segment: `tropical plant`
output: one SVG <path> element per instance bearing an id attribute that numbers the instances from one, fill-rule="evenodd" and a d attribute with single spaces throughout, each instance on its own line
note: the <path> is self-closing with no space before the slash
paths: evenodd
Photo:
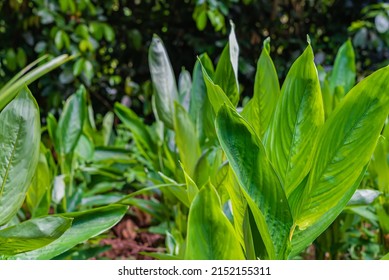
<path id="1" fill-rule="evenodd" d="M 191 90 L 177 90 L 169 59 L 159 38 L 154 37 L 149 54 L 150 70 L 155 90 L 154 111 L 157 121 L 156 127 L 161 127 L 159 141 L 151 140 L 150 130 L 128 109 L 116 104 L 116 112 L 133 133 L 140 154 L 151 160 L 149 166 L 170 186 L 163 188 L 164 192 L 172 192 L 185 208 L 189 207 L 186 230 L 182 230 L 181 238 L 186 236 L 186 243 L 182 241 L 178 256 L 190 259 L 286 259 L 297 255 L 310 244 L 330 225 L 346 206 L 362 180 L 389 111 L 386 81 L 389 75 L 387 67 L 376 72 L 352 88 L 356 76 L 340 70 L 343 66 L 352 70 L 352 65 L 342 62 L 343 56 L 337 58 L 330 79 L 330 96 L 333 101 L 338 92 L 339 100 L 334 110 L 326 110 L 328 115 L 325 119 L 322 91 L 312 49 L 310 44 L 292 66 L 280 90 L 276 71 L 269 54 L 269 40 L 265 41 L 258 63 L 253 98 L 242 108 L 236 109 L 240 92 L 237 76 L 238 46 L 232 27 L 228 43 L 224 49 L 215 71 L 212 63 L 206 55 L 201 55 L 195 67 Z M 350 41 L 341 48 L 340 53 L 349 53 Z M 169 179 L 164 173 L 169 172 L 176 180 Z M 185 188 L 175 182 L 185 182 Z M 173 255 L 178 251 L 168 251 Z"/>

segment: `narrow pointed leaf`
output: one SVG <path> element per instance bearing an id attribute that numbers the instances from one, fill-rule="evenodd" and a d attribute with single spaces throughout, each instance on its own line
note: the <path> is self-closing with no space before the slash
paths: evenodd
<path id="1" fill-rule="evenodd" d="M 87 112 L 86 111 L 86 92 L 85 87 L 81 86 L 74 95 L 73 95 L 67 100 L 60 118 L 59 117 L 58 125 L 56 131 L 56 136 L 59 146 L 60 151 L 59 152 L 63 155 L 67 155 L 72 153 L 76 147 L 78 141 L 81 136 L 83 127 Z"/>
<path id="2" fill-rule="evenodd" d="M 244 259 L 243 252 L 232 225 L 223 213 L 219 197 L 215 189 L 211 184 L 207 184 L 201 189 L 191 205 L 188 221 L 188 231 L 187 240 L 186 259 L 196 260 L 233 260 Z"/>
<path id="3" fill-rule="evenodd" d="M 302 55 L 295 61 L 290 70 L 282 87 L 280 100 L 278 102 L 274 116 L 271 122 L 266 140 L 266 146 L 270 161 L 272 162 L 283 183 L 286 194 L 288 197 L 301 182 L 308 173 L 312 162 L 313 148 L 316 141 L 319 128 L 324 122 L 323 104 L 322 99 L 317 71 L 313 60 L 314 58 L 311 46 L 308 46 Z"/>
<path id="4" fill-rule="evenodd" d="M 203 76 L 202 67 L 204 67 L 209 75 L 212 77 L 214 73 L 214 70 L 212 62 L 207 54 L 202 54 L 196 62 L 193 71 L 193 81 L 191 90 L 191 94 L 189 108 L 189 114 L 193 123 L 194 123 L 199 140 L 201 144 L 204 143 L 206 138 L 212 139 L 216 137 L 213 126 L 213 114 L 212 107 L 209 102 L 207 95 L 207 91 Z"/>
<path id="5" fill-rule="evenodd" d="M 39 59 L 28 66 L 19 73 L 9 82 L 2 88 L 0 90 L 0 110 L 2 110 L 18 93 L 23 87 L 27 86 L 49 72 L 70 60 L 74 58 L 65 54 L 57 57 L 37 67 L 30 71 L 29 70 L 42 60 Z"/>
<path id="6" fill-rule="evenodd" d="M 237 105 L 239 101 L 239 94 L 238 71 L 238 63 L 239 47 L 236 38 L 234 30 L 234 26 L 231 22 L 231 31 L 229 37 L 229 41 L 225 47 L 221 55 L 218 63 L 216 68 L 214 80 L 215 84 L 219 85 L 225 93 L 233 105 Z"/>
<path id="7" fill-rule="evenodd" d="M 180 158 L 185 169 L 188 173 L 190 177 L 193 177 L 196 165 L 197 162 L 201 155 L 201 152 L 198 140 L 194 126 L 188 114 L 183 107 L 179 104 L 175 102 L 174 121 L 174 126 L 176 143 L 179 151 Z"/>
<path id="8" fill-rule="evenodd" d="M 329 84 L 331 92 L 334 93 L 336 87 L 340 86 L 344 88 L 344 94 L 347 94 L 355 84 L 356 76 L 355 54 L 353 48 L 350 38 L 339 49 L 335 59 L 334 67 L 329 80 Z"/>
<path id="9" fill-rule="evenodd" d="M 173 129 L 173 119 L 174 101 L 178 101 L 178 92 L 174 74 L 168 55 L 161 39 L 156 35 L 154 35 L 149 49 L 149 66 L 153 85 L 156 93 L 155 98 L 156 110 L 159 117 L 165 124 L 169 128 Z"/>
<path id="10" fill-rule="evenodd" d="M 39 110 L 35 100 L 28 89 L 24 87 L 19 94 L 0 114 L 0 226 L 6 223 L 14 216 L 21 206 L 25 198 L 27 190 L 35 173 L 35 170 L 38 163 L 39 156 L 40 134 L 40 125 Z"/>
<path id="11" fill-rule="evenodd" d="M 254 86 L 254 93 L 253 97 L 243 109 L 242 115 L 253 127 L 258 136 L 262 139 L 269 125 L 272 116 L 273 116 L 280 93 L 280 88 L 277 73 L 274 65 L 269 53 L 270 46 L 269 45 L 269 39 L 266 39 L 260 57 L 257 63 L 257 68 Z"/>
<path id="12" fill-rule="evenodd" d="M 253 213 L 257 226 L 268 252 L 269 258 L 283 259 L 287 256 L 289 248 L 289 235 L 293 222 L 287 199 L 279 179 L 266 155 L 264 146 L 248 123 L 233 109 L 223 105 L 218 114 L 216 120 L 216 130 L 220 143 L 241 186 L 250 208 Z"/>

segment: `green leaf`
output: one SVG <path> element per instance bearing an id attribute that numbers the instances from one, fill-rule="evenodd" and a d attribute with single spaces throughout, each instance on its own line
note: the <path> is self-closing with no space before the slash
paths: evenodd
<path id="1" fill-rule="evenodd" d="M 56 48 L 60 51 L 63 48 L 64 44 L 64 39 L 63 41 L 64 34 L 63 36 L 64 32 L 65 31 L 59 30 L 58 30 L 55 36 L 54 40 Z"/>
<path id="2" fill-rule="evenodd" d="M 239 101 L 239 95 L 238 70 L 238 63 L 239 47 L 236 38 L 234 30 L 235 28 L 233 23 L 231 21 L 231 31 L 229 37 L 229 41 L 225 47 L 220 57 L 219 61 L 217 65 L 215 74 L 214 79 L 215 84 L 220 86 L 220 87 L 225 93 L 233 105 L 236 106 Z"/>
<path id="3" fill-rule="evenodd" d="M 35 212 L 40 204 L 46 193 L 50 188 L 52 183 L 52 179 L 49 169 L 45 153 L 42 149 L 39 155 L 39 159 L 37 167 L 31 185 L 28 189 L 26 199 L 27 205 L 29 210 L 33 217 L 35 217 Z"/>
<path id="4" fill-rule="evenodd" d="M 165 124 L 168 128 L 173 129 L 174 107 L 174 101 L 178 101 L 178 93 L 174 74 L 168 55 L 161 39 L 156 35 L 154 35 L 149 50 L 149 65 L 153 86 L 156 93 L 155 97 L 156 105 L 156 109 L 159 117 Z"/>
<path id="5" fill-rule="evenodd" d="M 329 81 L 330 90 L 333 95 L 336 87 L 340 86 L 344 88 L 344 94 L 347 94 L 355 84 L 356 75 L 355 56 L 352 44 L 350 38 L 339 49 L 335 59 L 334 67 L 331 74 Z"/>
<path id="6" fill-rule="evenodd" d="M 197 161 L 201 155 L 201 152 L 194 126 L 190 119 L 188 114 L 183 107 L 179 104 L 175 102 L 174 122 L 174 126 L 176 143 L 181 160 L 184 167 L 190 177 L 193 177 Z"/>
<path id="7" fill-rule="evenodd" d="M 387 158 L 388 151 L 389 139 L 381 135 L 379 139 L 372 158 L 369 166 L 369 170 L 372 175 L 376 177 L 378 188 L 381 192 L 385 193 L 389 193 L 389 166 Z M 388 126 L 386 126 L 384 132 L 388 131 Z"/>
<path id="8" fill-rule="evenodd" d="M 119 205 L 110 205 L 112 206 L 103 207 L 81 212 L 69 213 L 62 215 L 62 216 L 74 219 L 71 227 L 61 236 L 53 242 L 39 249 L 13 256 L 12 259 L 37 259 L 44 260 L 51 259 L 60 254 L 64 253 L 78 244 L 82 243 L 95 236 L 99 235 L 112 227 L 121 220 L 121 219 L 126 212 L 128 207 Z"/>
<path id="9" fill-rule="evenodd" d="M 44 56 L 38 59 L 26 67 L 21 71 L 4 86 L 0 90 L 0 110 L 2 110 L 19 92 L 23 87 L 27 86 L 42 76 L 63 64 L 73 58 L 66 55 L 61 55 L 47 62 L 32 70 L 31 69 L 39 63 L 48 58 Z"/>
<path id="10" fill-rule="evenodd" d="M 157 150 L 156 144 L 154 143 L 151 135 L 145 124 L 142 121 L 132 110 L 123 105 L 119 103 L 115 103 L 114 110 L 115 113 L 123 123 L 127 127 L 129 128 L 133 135 L 136 144 L 139 150 L 144 157 L 152 162 L 155 160 L 152 156 L 156 154 Z"/>
<path id="11" fill-rule="evenodd" d="M 193 180 L 188 174 L 185 169 L 183 165 L 181 163 L 181 167 L 184 173 L 186 185 L 187 187 L 188 198 L 189 204 L 191 203 L 197 194 L 199 190 L 196 184 Z"/>
<path id="12" fill-rule="evenodd" d="M 48 216 L 34 219 L 0 230 L 0 255 L 13 255 L 37 249 L 46 245 L 52 242 L 61 236 L 71 225 L 72 219 L 59 216 Z"/>
<path id="13" fill-rule="evenodd" d="M 192 203 L 189 213 L 188 223 L 187 246 L 185 258 L 195 260 L 231 260 L 244 259 L 244 255 L 239 242 L 232 225 L 222 211 L 222 207 L 217 192 L 211 184 L 206 184 L 199 192 Z"/>
<path id="14" fill-rule="evenodd" d="M 191 77 L 189 72 L 183 68 L 181 71 L 178 82 L 179 101 L 181 105 L 185 108 L 186 111 L 189 111 L 190 96 L 191 94 L 192 82 Z"/>
<path id="15" fill-rule="evenodd" d="M 218 114 L 216 120 L 216 131 L 223 149 L 236 176 L 253 214 L 259 231 L 266 247 L 267 252 L 270 259 L 282 259 L 286 258 L 289 248 L 289 235 L 293 223 L 287 199 L 279 179 L 266 155 L 264 146 L 248 123 L 233 109 L 223 105 Z"/>
<path id="16" fill-rule="evenodd" d="M 207 96 L 207 89 L 204 80 L 202 69 L 203 66 L 209 75 L 213 76 L 214 72 L 214 68 L 212 62 L 207 54 L 202 54 L 196 62 L 193 71 L 193 81 L 191 91 L 190 101 L 189 108 L 189 114 L 193 123 L 195 124 L 196 132 L 199 138 L 200 143 L 204 143 L 207 137 L 210 139 L 215 138 L 213 119 L 214 119 L 212 108 Z"/>
<path id="17" fill-rule="evenodd" d="M 389 260 L 389 253 L 387 254 L 380 259 L 382 260 Z"/>
<path id="18" fill-rule="evenodd" d="M 0 154 L 0 225 L 7 223 L 16 213 L 22 205 L 34 174 L 39 158 L 40 132 L 40 124 L 39 109 L 36 102 L 31 93 L 27 88 L 23 88 L 19 94 L 0 114 L 0 141 L 1 145 Z"/>
<path id="19" fill-rule="evenodd" d="M 247 201 L 239 184 L 232 170 L 228 164 L 226 164 L 219 169 L 219 173 L 225 173 L 225 179 L 224 183 L 226 187 L 228 193 L 231 200 L 234 223 L 234 227 L 238 238 L 241 244 L 245 244 L 244 239 L 244 219 L 246 214 L 247 208 Z"/>
<path id="20" fill-rule="evenodd" d="M 280 93 L 280 88 L 277 73 L 274 65 L 269 53 L 270 46 L 269 44 L 270 40 L 269 38 L 265 40 L 262 52 L 258 61 L 254 87 L 254 93 L 253 97 L 245 107 L 242 112 L 242 115 L 253 127 L 258 136 L 262 139 L 270 123 L 271 117 L 273 116 Z"/>
<path id="21" fill-rule="evenodd" d="M 62 113 L 59 119 L 58 124 L 56 131 L 56 137 L 58 141 L 59 147 L 59 152 L 63 155 L 67 155 L 73 153 L 78 141 L 81 136 L 83 127 L 87 112 L 86 111 L 86 91 L 84 87 L 85 86 L 81 86 L 74 95 L 71 96 L 66 102 Z"/>
<path id="22" fill-rule="evenodd" d="M 206 84 L 207 91 L 207 95 L 210 102 L 215 113 L 217 113 L 221 107 L 225 104 L 229 106 L 230 107 L 235 107 L 226 94 L 220 86 L 214 83 L 208 74 L 206 69 L 203 66 L 202 69 L 205 85 Z"/>
<path id="23" fill-rule="evenodd" d="M 364 176 L 367 166 L 365 166 L 359 177 L 355 182 L 353 186 L 347 190 L 346 194 L 338 201 L 336 206 L 326 211 L 325 215 L 322 215 L 314 224 L 309 227 L 305 229 L 301 229 L 297 227 L 293 233 L 292 242 L 292 250 L 290 254 L 290 257 L 296 256 L 317 238 L 321 234 L 327 229 L 340 213 L 344 208 L 351 197 L 355 191 L 359 186 L 360 182 Z M 300 201 L 304 198 L 300 197 L 298 201 Z"/>
<path id="24" fill-rule="evenodd" d="M 316 142 L 319 129 L 324 122 L 324 116 L 323 105 L 318 76 L 314 61 L 314 56 L 310 44 L 304 52 L 293 64 L 287 75 L 281 90 L 281 96 L 276 108 L 274 115 L 269 127 L 265 143 L 269 158 L 281 179 L 285 192 L 288 197 L 297 187 L 302 181 L 308 173 L 312 164 L 314 148 Z"/>
<path id="25" fill-rule="evenodd" d="M 329 119 L 328 118 L 332 111 L 334 106 L 333 101 L 334 98 L 330 90 L 327 73 L 326 72 L 323 67 L 319 65 L 317 68 L 318 72 L 323 101 L 323 107 L 325 115 L 325 119 Z"/>
<path id="26" fill-rule="evenodd" d="M 387 82 L 389 78 L 389 66 L 377 71 L 362 81 L 349 92 L 324 125 L 320 132 L 318 144 L 308 182 L 301 202 L 299 214 L 296 218 L 296 223 L 302 230 L 313 224 L 323 216 L 327 215 L 327 211 L 334 209 L 339 214 L 350 199 L 354 192 L 349 192 L 358 181 L 373 153 L 385 121 L 389 112 L 389 86 Z"/>

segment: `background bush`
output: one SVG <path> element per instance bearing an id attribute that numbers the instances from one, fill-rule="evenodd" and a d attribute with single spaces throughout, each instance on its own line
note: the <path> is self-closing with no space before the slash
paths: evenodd
<path id="1" fill-rule="evenodd" d="M 46 53 L 54 56 L 63 53 L 80 54 L 77 58 L 53 74 L 39 81 L 38 102 L 45 111 L 55 112 L 65 98 L 75 91 L 81 83 L 88 87 L 97 111 L 102 112 L 112 109 L 113 101 L 119 101 L 124 97 L 136 112 L 149 116 L 151 112 L 150 97 L 152 93 L 147 61 L 147 51 L 153 33 L 157 33 L 165 43 L 168 51 L 172 57 L 174 70 L 177 75 L 183 67 L 191 71 L 197 55 L 206 51 L 212 58 L 220 53 L 226 41 L 230 18 L 234 21 L 241 52 L 239 62 L 240 78 L 245 94 L 251 96 L 256 62 L 264 39 L 269 36 L 272 40 L 271 54 L 279 70 L 280 79 L 284 78 L 291 63 L 303 49 L 306 44 L 306 34 L 310 35 L 318 63 L 332 66 L 337 49 L 348 37 L 352 37 L 355 45 L 359 72 L 374 70 L 388 59 L 389 32 L 388 5 L 380 1 L 347 1 L 325 0 L 321 1 L 287 0 L 268 1 L 262 0 L 172 0 L 110 0 L 106 1 L 88 0 L 63 0 L 57 1 L 35 0 L 6 0 L 0 2 L 0 84 L 4 84 L 14 73 L 24 67 L 27 63 Z"/>

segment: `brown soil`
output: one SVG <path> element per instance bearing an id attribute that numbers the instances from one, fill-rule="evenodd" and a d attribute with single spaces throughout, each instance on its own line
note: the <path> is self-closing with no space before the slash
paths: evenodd
<path id="1" fill-rule="evenodd" d="M 99 255 L 99 258 L 116 259 L 135 259 L 140 260 L 153 259 L 152 257 L 143 255 L 140 252 L 155 252 L 164 253 L 164 239 L 163 235 L 146 232 L 151 223 L 151 219 L 150 215 L 143 213 L 133 206 L 132 211 L 136 216 L 125 216 L 111 231 L 110 237 L 102 240 L 100 245 L 111 245 L 111 249 Z"/>

